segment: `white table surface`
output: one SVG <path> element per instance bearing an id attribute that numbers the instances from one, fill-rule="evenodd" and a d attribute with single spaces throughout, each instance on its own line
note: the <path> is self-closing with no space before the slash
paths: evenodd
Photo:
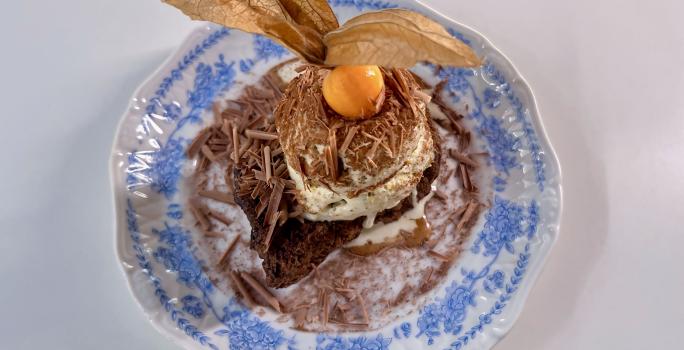
<path id="1" fill-rule="evenodd" d="M 535 91 L 547 131 L 560 159 L 563 173 L 564 205 L 561 234 L 516 326 L 496 349 L 682 349 L 680 338 L 684 329 L 684 274 L 681 260 L 684 239 L 684 127 L 684 1 L 599 0 L 559 1 L 539 0 L 479 1 L 425 0 L 428 4 L 457 20 L 481 31 L 515 63 Z M 177 348 L 150 326 L 128 292 L 113 250 L 113 210 L 108 173 L 109 152 L 115 127 L 134 89 L 164 60 L 194 25 L 175 10 L 153 0 L 4 1 L 0 13 L 0 85 L 2 170 L 0 184 L 0 349 L 173 349 Z"/>

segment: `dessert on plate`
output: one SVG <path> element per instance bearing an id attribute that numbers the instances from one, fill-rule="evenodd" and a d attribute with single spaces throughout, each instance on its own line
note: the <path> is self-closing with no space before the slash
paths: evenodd
<path id="1" fill-rule="evenodd" d="M 427 294 L 448 272 L 483 205 L 476 174 L 480 155 L 470 152 L 470 133 L 461 121 L 462 116 L 443 101 L 442 81 L 431 84 L 409 69 L 424 60 L 434 65 L 478 66 L 481 62 L 469 47 L 450 35 L 441 25 L 413 11 L 394 9 L 364 13 L 340 25 L 326 1 L 264 1 L 257 4 L 241 1 L 166 0 L 190 16 L 267 36 L 293 51 L 299 57 L 276 65 L 257 81 L 245 85 L 241 95 L 214 103 L 214 122 L 199 133 L 186 150 L 189 158 L 196 160 L 196 174 L 189 206 L 202 238 L 198 244 L 205 250 L 212 267 L 208 273 L 219 288 L 233 288 L 248 307 L 267 306 L 284 316 L 278 319 L 304 331 L 359 330 L 379 327 L 419 307 Z"/>

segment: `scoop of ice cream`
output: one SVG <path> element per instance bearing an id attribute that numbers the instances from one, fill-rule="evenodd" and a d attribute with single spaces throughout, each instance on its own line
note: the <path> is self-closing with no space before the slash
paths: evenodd
<path id="1" fill-rule="evenodd" d="M 295 181 L 298 192 L 297 198 L 305 218 L 316 221 L 329 220 L 350 220 L 363 216 L 373 218 L 376 212 L 393 207 L 413 192 L 423 173 L 434 160 L 434 147 L 429 119 L 426 110 L 427 101 L 418 84 L 407 70 L 396 69 L 383 71 L 385 82 L 385 101 L 380 111 L 370 119 L 359 121 L 344 120 L 327 105 L 321 91 L 322 82 L 330 70 L 325 68 L 309 66 L 290 82 L 281 102 L 274 112 L 277 129 L 291 178 Z"/>

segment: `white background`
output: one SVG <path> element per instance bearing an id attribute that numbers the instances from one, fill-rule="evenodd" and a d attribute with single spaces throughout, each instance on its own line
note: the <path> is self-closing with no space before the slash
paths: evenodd
<path id="1" fill-rule="evenodd" d="M 432 7 L 482 32 L 514 62 L 535 92 L 549 137 L 559 156 L 563 172 L 564 206 L 561 234 L 517 324 L 496 349 L 682 349 L 680 338 L 684 329 L 684 276 L 682 258 L 684 229 L 684 2 L 672 0 L 553 1 L 545 0 L 426 0 Z M 0 342 L 0 349 L 176 349 L 150 326 L 128 292 L 113 250 L 113 212 L 108 173 L 109 151 L 117 122 L 135 88 L 165 59 L 195 25 L 173 9 L 153 0 L 19 0 L 3 2 L 0 12 L 0 145 Z"/>

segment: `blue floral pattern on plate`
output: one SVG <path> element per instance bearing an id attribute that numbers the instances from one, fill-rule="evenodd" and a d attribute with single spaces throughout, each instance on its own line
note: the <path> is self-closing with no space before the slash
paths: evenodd
<path id="1" fill-rule="evenodd" d="M 409 1 L 331 0 L 332 5 L 342 21 L 361 11 L 395 7 L 410 8 L 435 17 L 448 27 L 449 32 L 474 48 L 487 62 L 479 69 L 429 67 L 435 79 L 446 79 L 447 100 L 466 115 L 466 121 L 475 134 L 476 143 L 490 155 L 485 171 L 491 172 L 491 187 L 496 193 L 476 228 L 448 281 L 434 291 L 429 302 L 416 313 L 376 331 L 346 334 L 313 334 L 294 331 L 244 309 L 232 295 L 225 295 L 213 285 L 202 269 L 204 262 L 197 256 L 190 229 L 184 226 L 181 183 L 187 166 L 184 152 L 194 134 L 212 116 L 209 111 L 214 100 L 232 92 L 238 81 L 246 81 L 292 55 L 268 39 L 210 25 L 197 30 L 189 37 L 171 62 L 141 87 L 123 119 L 115 142 L 112 167 L 119 220 L 117 239 L 119 255 L 135 296 L 148 313 L 165 314 L 154 319 L 157 326 L 186 348 L 237 349 L 433 349 L 487 349 L 500 337 L 489 330 L 494 321 L 499 329 L 510 328 L 531 284 L 557 234 L 560 205 L 560 174 L 553 152 L 545 139 L 532 94 L 511 64 L 478 33 L 441 17 L 418 4 Z"/>

